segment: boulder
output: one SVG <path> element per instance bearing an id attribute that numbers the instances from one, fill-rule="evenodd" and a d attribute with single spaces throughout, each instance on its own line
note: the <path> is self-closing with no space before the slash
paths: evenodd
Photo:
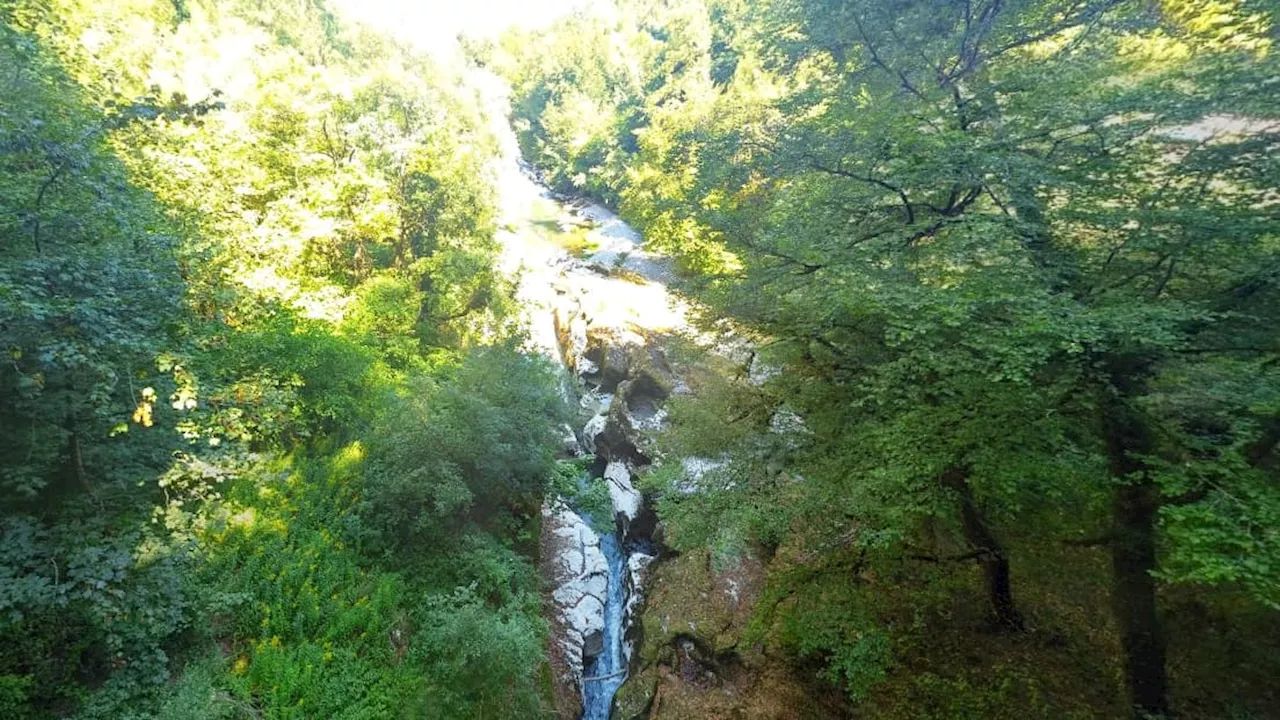
<path id="1" fill-rule="evenodd" d="M 672 392 L 676 384 L 676 378 L 662 350 L 657 345 L 648 345 L 636 349 L 629 354 L 627 379 L 631 382 L 629 398 L 647 398 L 656 403 L 666 399 Z"/>
<path id="2" fill-rule="evenodd" d="M 583 357 L 590 361 L 595 370 L 589 379 L 597 383 L 601 391 L 612 392 L 618 384 L 628 378 L 633 355 L 644 352 L 646 337 L 636 332 L 605 326 L 592 326 L 587 329 Z"/>
<path id="3" fill-rule="evenodd" d="M 582 446 L 570 425 L 566 424 L 562 426 L 561 453 L 566 456 L 575 457 L 582 454 Z"/>
<path id="4" fill-rule="evenodd" d="M 595 364 L 583 357 L 587 344 L 588 321 L 578 306 L 566 304 L 556 306 L 553 316 L 553 323 L 562 360 L 566 368 L 575 373 L 580 374 L 595 372 Z"/>
<path id="5" fill-rule="evenodd" d="M 649 395 L 659 400 L 669 395 L 676 381 L 675 377 L 660 347 L 651 336 L 632 330 L 598 326 L 591 326 L 586 331 L 585 345 L 582 355 L 594 368 L 592 378 L 603 392 L 613 392 L 623 381 L 647 379 L 639 385 Z"/>
<path id="6" fill-rule="evenodd" d="M 585 662 L 603 651 L 604 607 L 609 581 L 606 560 L 601 550 L 599 537 L 586 521 L 559 499 L 543 506 L 543 543 L 544 573 L 554 586 L 551 597 L 556 609 L 555 642 L 567 667 L 570 681 L 580 687 Z"/>
<path id="7" fill-rule="evenodd" d="M 645 439 L 635 426 L 627 402 L 618 402 L 616 398 L 611 404 L 601 430 L 593 439 L 596 455 L 609 462 L 618 460 L 631 462 L 635 466 L 647 465 L 649 461 L 647 456 L 642 452 L 641 447 L 646 444 Z M 625 398 L 630 380 L 619 385 L 619 394 Z"/>
<path id="8" fill-rule="evenodd" d="M 645 598 L 629 633 L 636 633 L 636 652 L 632 673 L 615 698 L 614 718 L 621 720 L 683 720 L 687 718 L 731 717 L 746 720 L 816 720 L 848 716 L 841 694 L 814 680 L 811 673 L 787 664 L 773 634 L 767 635 L 763 643 L 750 640 L 747 629 L 764 586 L 765 569 L 757 552 L 742 547 L 733 554 L 714 560 L 706 549 L 688 551 L 641 569 Z"/>
<path id="9" fill-rule="evenodd" d="M 583 446 L 588 453 L 594 454 L 598 454 L 599 450 L 598 439 L 605 431 L 608 421 L 608 406 L 606 408 L 592 417 L 585 425 L 582 432 L 582 442 Z"/>
<path id="10" fill-rule="evenodd" d="M 588 387 L 581 390 L 578 399 L 578 404 L 580 409 L 588 415 L 593 415 L 597 413 L 606 411 L 611 404 L 613 399 L 613 393 L 600 392 Z"/>
<path id="11" fill-rule="evenodd" d="M 614 717 L 620 720 L 646 720 L 651 717 L 653 703 L 659 680 L 659 672 L 657 666 L 647 668 L 642 672 L 628 677 L 626 683 L 618 690 L 614 700 Z"/>
<path id="12" fill-rule="evenodd" d="M 599 358 L 599 371 L 598 382 L 601 389 L 607 391 L 612 391 L 622 382 L 626 379 L 630 361 L 628 348 L 611 345 L 606 348 L 602 348 L 598 354 Z"/>
<path id="13" fill-rule="evenodd" d="M 608 487 L 615 515 L 624 540 L 626 536 L 626 526 L 638 516 L 641 504 L 641 495 L 634 487 L 632 483 L 632 473 L 628 465 L 622 461 L 613 461 L 608 463 L 603 475 Z"/>

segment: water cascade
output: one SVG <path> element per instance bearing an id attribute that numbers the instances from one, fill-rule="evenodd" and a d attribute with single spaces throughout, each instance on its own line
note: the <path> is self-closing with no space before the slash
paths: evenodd
<path id="1" fill-rule="evenodd" d="M 614 694 L 626 679 L 627 659 L 624 647 L 623 613 L 627 600 L 623 573 L 626 565 L 623 550 L 616 533 L 602 533 L 600 540 L 600 548 L 605 557 L 608 568 L 608 584 L 604 615 L 603 651 L 585 666 L 583 684 L 583 720 L 608 720 Z"/>
<path id="2" fill-rule="evenodd" d="M 525 312 L 531 347 L 557 361 L 566 372 L 566 400 L 577 402 L 590 419 L 566 436 L 567 446 L 595 455 L 612 498 L 613 518 L 590 518 L 584 508 L 568 508 L 563 498 L 548 498 L 543 510 L 542 573 L 554 590 L 552 664 L 558 689 L 576 688 L 585 720 L 608 720 L 617 689 L 625 682 L 631 653 L 626 631 L 638 612 L 644 574 L 654 555 L 648 543 L 653 520 L 645 518 L 640 495 L 631 485 L 635 468 L 648 463 L 637 448 L 643 434 L 658 429 L 665 414 L 657 405 L 669 391 L 661 348 L 650 345 L 650 339 L 688 329 L 686 304 L 666 290 L 672 271 L 668 261 L 647 251 L 639 234 L 602 206 L 550 193 L 522 161 L 511 129 L 498 122 L 493 129 L 503 146 L 503 161 L 495 168 L 501 197 L 503 270 L 518 281 L 517 298 Z M 491 118 L 505 118 L 505 86 L 491 77 Z M 563 238 L 584 235 L 587 251 L 569 252 Z"/>

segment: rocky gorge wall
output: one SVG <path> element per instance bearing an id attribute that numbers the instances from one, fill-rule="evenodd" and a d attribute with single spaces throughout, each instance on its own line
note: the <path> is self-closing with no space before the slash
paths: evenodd
<path id="1" fill-rule="evenodd" d="M 599 534 L 610 529 L 595 527 L 561 498 L 549 498 L 543 510 L 541 571 L 550 590 L 549 601 L 553 638 L 551 650 L 557 708 L 562 717 L 578 718 L 583 711 L 584 684 L 611 679 L 585 677 L 593 659 L 609 651 L 606 606 L 610 582 L 621 582 L 621 628 L 613 628 L 621 640 L 621 668 L 612 671 L 624 675 L 631 660 L 647 572 L 658 551 L 653 537 L 657 519 L 634 484 L 638 472 L 650 463 L 647 434 L 660 428 L 664 412 L 661 405 L 674 388 L 674 378 L 659 346 L 637 329 L 594 324 L 578 304 L 569 299 L 555 309 L 554 325 L 563 363 L 574 377 L 585 422 L 577 434 L 581 451 L 595 456 L 589 473 L 607 486 L 617 543 L 623 554 L 620 577 L 610 577 Z"/>
<path id="2" fill-rule="evenodd" d="M 500 169 L 506 227 L 500 232 L 506 272 L 519 279 L 518 298 L 527 311 L 532 346 L 557 360 L 566 371 L 566 397 L 580 408 L 579 420 L 566 430 L 565 454 L 591 454 L 590 476 L 606 484 L 613 520 L 588 517 L 562 498 L 548 497 L 543 509 L 539 568 L 545 589 L 544 605 L 551 631 L 548 653 L 556 716 L 568 720 L 584 717 L 584 683 L 595 682 L 585 672 L 606 649 L 606 607 L 611 587 L 603 534 L 615 533 L 624 558 L 618 573 L 624 682 L 609 706 L 591 708 L 591 718 L 819 718 L 840 716 L 839 709 L 815 700 L 813 677 L 797 673 L 777 649 L 744 646 L 743 634 L 763 583 L 766 563 L 751 556 L 724 567 L 711 562 L 706 552 L 677 555 L 664 545 L 653 501 L 637 489 L 637 480 L 657 459 L 653 440 L 663 429 L 670 397 L 693 392 L 694 376 L 714 363 L 751 378 L 768 372 L 739 341 L 707 338 L 688 325 L 688 304 L 666 289 L 672 273 L 668 262 L 643 250 L 641 236 L 604 208 L 550 195 L 512 156 Z M 542 215 L 553 207 L 563 228 L 588 228 L 594 251 L 578 258 L 539 236 L 540 221 L 531 222 L 541 204 Z M 671 347 L 694 338 L 707 347 L 706 358 L 672 362 Z M 717 462 L 696 458 L 663 458 L 662 462 L 679 462 L 691 482 Z"/>

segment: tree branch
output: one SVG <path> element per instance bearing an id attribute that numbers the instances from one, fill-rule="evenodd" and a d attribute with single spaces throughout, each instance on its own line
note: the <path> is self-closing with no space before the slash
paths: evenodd
<path id="1" fill-rule="evenodd" d="M 890 68 L 880 56 L 862 24 L 861 19 L 855 16 L 853 20 L 873 63 L 887 73 L 896 76 L 899 80 L 902 87 L 919 99 L 928 102 L 927 97 L 911 83 L 908 77 L 901 71 Z"/>
<path id="2" fill-rule="evenodd" d="M 953 562 L 960 562 L 977 559 L 989 554 L 991 550 L 984 548 L 956 555 L 942 556 L 912 553 L 907 555 L 908 559 L 939 564 Z"/>
<path id="3" fill-rule="evenodd" d="M 843 177 L 882 188 L 896 194 L 902 202 L 905 212 L 905 223 L 911 225 L 915 223 L 915 212 L 913 206 L 904 190 L 888 182 L 869 176 L 863 176 L 843 169 L 824 166 L 815 159 L 809 156 L 810 165 L 813 170 L 836 176 Z"/>

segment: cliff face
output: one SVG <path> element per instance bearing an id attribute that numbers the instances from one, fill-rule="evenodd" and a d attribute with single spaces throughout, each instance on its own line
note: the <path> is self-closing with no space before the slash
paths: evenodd
<path id="1" fill-rule="evenodd" d="M 601 653 L 603 646 L 605 597 L 607 592 L 608 572 L 599 537 L 586 521 L 561 501 L 549 501 L 544 505 L 540 544 L 540 574 L 552 589 L 546 600 L 548 618 L 551 625 L 553 640 L 549 649 L 555 690 L 555 701 L 561 716 L 575 718 L 581 714 L 581 690 L 585 660 Z"/>
<path id="2" fill-rule="evenodd" d="M 614 717 L 620 720 L 709 718 L 792 719 L 836 718 L 845 716 L 842 697 L 828 687 L 820 686 L 793 666 L 767 636 L 754 644 L 747 639 L 748 626 L 764 585 L 765 565 L 751 552 L 731 559 L 714 558 L 704 549 L 662 559 L 654 568 L 646 590 L 645 608 L 637 629 L 640 635 L 631 676 L 616 697 Z"/>

